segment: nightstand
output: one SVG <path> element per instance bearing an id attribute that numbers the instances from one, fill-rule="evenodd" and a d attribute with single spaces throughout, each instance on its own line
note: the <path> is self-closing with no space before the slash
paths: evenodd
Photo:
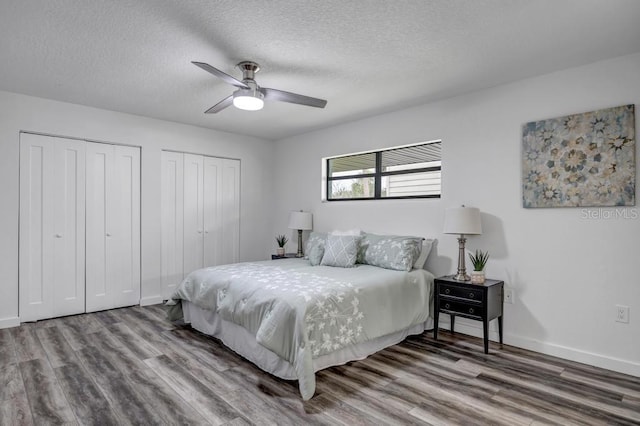
<path id="1" fill-rule="evenodd" d="M 286 255 L 280 256 L 276 254 L 272 254 L 271 257 L 272 260 L 282 259 L 289 258 L 296 258 L 296 253 L 285 253 L 285 254 Z"/>
<path id="2" fill-rule="evenodd" d="M 473 284 L 469 281 L 457 281 L 451 276 L 444 276 L 435 279 L 434 339 L 437 339 L 439 315 L 442 312 L 450 315 L 451 321 L 451 332 L 454 332 L 455 317 L 459 316 L 483 322 L 484 344 L 484 352 L 488 354 L 489 343 L 488 334 L 488 325 L 491 320 L 498 318 L 499 336 L 500 345 L 503 343 L 502 319 L 503 313 L 503 295 L 504 281 L 487 279 L 484 284 Z"/>

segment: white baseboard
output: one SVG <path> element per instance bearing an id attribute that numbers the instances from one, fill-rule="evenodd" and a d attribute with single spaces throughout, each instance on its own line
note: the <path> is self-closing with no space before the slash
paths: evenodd
<path id="1" fill-rule="evenodd" d="M 640 377 L 640 363 L 621 359 L 568 347 L 552 343 L 542 342 L 536 340 L 513 335 L 505 335 L 505 343 L 525 349 L 569 360 L 594 366 L 638 377 Z"/>
<path id="2" fill-rule="evenodd" d="M 164 301 L 163 300 L 161 296 L 151 296 L 149 297 L 141 298 L 140 302 L 140 306 L 144 306 L 160 304 Z"/>
<path id="3" fill-rule="evenodd" d="M 19 317 L 9 317 L 11 318 L 6 318 L 0 319 L 0 329 L 16 327 L 20 325 L 20 321 Z"/>
<path id="4" fill-rule="evenodd" d="M 585 351 L 556 344 L 536 340 L 511 334 L 503 334 L 503 343 L 520 348 L 560 358 L 631 375 L 636 377 L 640 377 L 640 363 Z M 483 337 L 483 333 L 480 322 L 467 323 L 460 319 L 456 319 L 455 332 L 457 332 L 481 338 Z M 499 338 L 496 321 L 491 321 L 489 331 L 489 339 L 498 342 Z M 450 330 L 450 321 L 440 321 L 439 329 Z"/>

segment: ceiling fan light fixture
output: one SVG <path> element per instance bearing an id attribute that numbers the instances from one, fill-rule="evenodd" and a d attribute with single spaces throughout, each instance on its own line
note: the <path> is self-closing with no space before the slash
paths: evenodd
<path id="1" fill-rule="evenodd" d="M 262 109 L 264 105 L 264 95 L 260 91 L 252 89 L 240 89 L 233 93 L 233 104 L 236 108 L 244 110 L 252 111 L 256 111 Z"/>
<path id="2" fill-rule="evenodd" d="M 268 88 L 262 88 L 255 82 L 254 75 L 261 69 L 257 63 L 249 61 L 244 61 L 237 64 L 237 67 L 242 71 L 243 75 L 242 81 L 237 79 L 210 65 L 202 62 L 192 61 L 193 64 L 206 71 L 216 77 L 237 88 L 237 90 L 204 112 L 207 113 L 217 113 L 232 105 L 239 109 L 253 111 L 259 110 L 263 108 L 265 98 L 270 101 L 278 101 L 320 108 L 324 108 L 327 103 L 325 99 L 314 98 L 294 93 Z"/>

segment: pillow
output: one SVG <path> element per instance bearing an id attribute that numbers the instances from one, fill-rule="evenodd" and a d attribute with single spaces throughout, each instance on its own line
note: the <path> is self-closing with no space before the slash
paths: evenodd
<path id="1" fill-rule="evenodd" d="M 385 235 L 365 234 L 359 250 L 358 257 L 359 262 L 388 269 L 397 270 L 410 271 L 421 253 L 422 238 L 418 237 Z"/>
<path id="2" fill-rule="evenodd" d="M 425 238 L 409 236 L 387 235 L 380 235 L 368 233 L 363 232 L 361 240 L 357 259 L 357 263 L 368 264 L 365 258 L 368 247 L 369 248 L 370 244 L 379 242 L 382 239 L 389 238 L 400 241 L 403 239 L 415 239 L 418 243 L 414 249 L 414 260 L 417 260 L 421 252 L 421 248 L 422 242 Z"/>
<path id="3" fill-rule="evenodd" d="M 360 236 L 348 236 L 328 235 L 327 238 L 324 249 L 324 253 L 320 264 L 326 266 L 347 267 L 353 267 L 355 264 L 358 251 L 359 242 L 361 238 Z"/>
<path id="4" fill-rule="evenodd" d="M 313 248 L 314 247 L 319 245 L 324 248 L 325 242 L 327 235 L 326 233 L 316 232 L 311 232 L 307 241 L 304 252 L 305 254 L 304 258 L 309 260 L 309 255 Z"/>
<path id="5" fill-rule="evenodd" d="M 422 246 L 420 251 L 420 255 L 418 256 L 413 265 L 413 269 L 422 269 L 424 266 L 430 252 L 432 248 L 434 240 L 432 239 L 422 239 Z"/>
<path id="6" fill-rule="evenodd" d="M 323 244 L 319 244 L 315 245 L 312 247 L 310 252 L 308 252 L 308 258 L 310 262 L 311 266 L 316 266 L 320 265 L 324 254 L 324 242 Z"/>
<path id="7" fill-rule="evenodd" d="M 347 231 L 334 230 L 329 233 L 331 235 L 343 235 L 358 236 L 362 235 L 362 234 L 361 230 L 356 228 L 357 229 L 345 230 Z"/>

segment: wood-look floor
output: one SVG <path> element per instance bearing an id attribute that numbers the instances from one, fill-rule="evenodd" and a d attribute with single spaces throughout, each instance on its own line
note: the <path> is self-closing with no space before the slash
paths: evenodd
<path id="1" fill-rule="evenodd" d="M 514 425 L 571 424 L 589 425 L 640 424 L 640 379 L 507 346 L 501 348 L 492 342 L 490 354 L 484 355 L 481 340 L 442 332 L 434 342 L 431 331 L 414 337 L 363 360 L 317 373 L 317 393 L 309 402 L 300 399 L 296 382 L 279 380 L 263 372 L 224 347 L 217 341 L 183 326 L 175 326 L 165 320 L 163 306 L 127 308 L 24 324 L 19 327 L 0 330 L 0 425 L 90 424 L 103 425 L 201 424 L 256 425 L 275 424 L 343 424 L 347 425 L 416 424 Z"/>

